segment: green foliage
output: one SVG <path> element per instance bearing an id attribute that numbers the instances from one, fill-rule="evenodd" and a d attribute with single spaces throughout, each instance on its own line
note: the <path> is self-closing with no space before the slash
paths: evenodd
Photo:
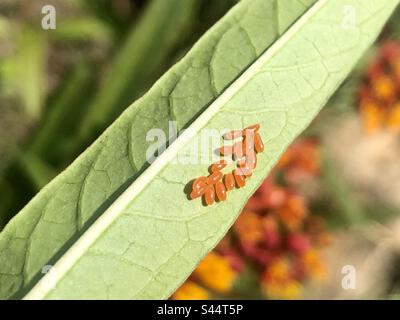
<path id="1" fill-rule="evenodd" d="M 9 93 L 17 95 L 21 99 L 25 112 L 30 119 L 35 120 L 39 119 L 41 115 L 44 95 L 45 79 L 46 43 L 44 37 L 41 37 L 27 27 L 24 27 L 17 37 L 17 45 L 18 49 L 16 53 L 11 59 L 7 61 L 7 75 L 5 79 L 10 82 L 8 85 L 10 89 L 17 91 Z M 23 77 L 24 81 L 19 80 Z"/>
<path id="2" fill-rule="evenodd" d="M 153 0 L 148 7 L 138 23 L 125 41 L 123 48 L 118 52 L 110 66 L 101 87 L 91 103 L 85 116 L 83 116 L 78 136 L 86 142 L 93 133 L 93 129 L 101 128 L 109 124 L 109 120 L 114 118 L 140 93 L 147 76 L 155 71 L 170 53 L 176 44 L 182 37 L 194 17 L 200 0 L 188 0 L 183 2 L 179 0 Z M 81 143 L 80 139 L 76 139 L 77 143 Z"/>

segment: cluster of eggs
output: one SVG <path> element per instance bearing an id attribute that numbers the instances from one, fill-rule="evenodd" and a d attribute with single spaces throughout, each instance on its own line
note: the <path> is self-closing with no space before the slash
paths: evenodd
<path id="1" fill-rule="evenodd" d="M 225 156 L 232 156 L 233 160 L 237 161 L 237 168 L 223 175 L 222 171 L 229 163 L 225 160 L 220 160 L 210 165 L 209 169 L 210 173 L 208 176 L 201 176 L 194 180 L 189 198 L 195 199 L 203 196 L 205 205 L 212 205 L 216 200 L 223 201 L 227 199 L 227 192 L 237 187 L 238 188 L 244 187 L 246 183 L 246 178 L 251 176 L 257 164 L 257 154 L 264 150 L 264 145 L 261 137 L 259 133 L 260 124 L 256 124 L 241 130 L 234 130 L 230 131 L 224 135 L 224 140 L 234 140 L 240 138 L 242 139 L 230 146 L 224 146 L 219 149 L 220 155 Z"/>

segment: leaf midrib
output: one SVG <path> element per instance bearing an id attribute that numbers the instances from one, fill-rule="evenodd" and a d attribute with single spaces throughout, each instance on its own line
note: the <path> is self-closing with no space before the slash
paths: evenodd
<path id="1" fill-rule="evenodd" d="M 306 22 L 322 9 L 329 0 L 319 0 L 309 9 L 278 39 L 268 48 L 234 81 L 229 85 L 189 127 L 139 176 L 114 202 L 62 256 L 53 267 L 50 272 L 43 277 L 28 293 L 23 299 L 28 300 L 44 299 L 49 292 L 68 272 L 71 268 L 83 255 L 90 247 L 108 228 L 123 212 L 133 199 L 143 191 L 152 180 L 178 153 L 214 116 L 258 71 L 269 60 L 304 26 Z"/>

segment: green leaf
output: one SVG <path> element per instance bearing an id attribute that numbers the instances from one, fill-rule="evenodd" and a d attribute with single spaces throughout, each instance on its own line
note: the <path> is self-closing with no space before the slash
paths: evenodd
<path id="1" fill-rule="evenodd" d="M 146 95 L 135 103 L 86 151 L 65 171 L 50 183 L 9 223 L 0 235 L 0 297 L 22 297 L 33 299 L 91 298 L 112 299 L 167 298 L 186 278 L 205 254 L 215 246 L 234 221 L 247 199 L 263 180 L 286 147 L 309 123 L 347 75 L 363 52 L 372 42 L 398 1 L 320 0 L 307 11 L 303 1 L 280 1 L 260 0 L 243 0 L 203 37 L 185 57 L 159 80 Z M 198 140 L 203 129 L 241 128 L 257 122 L 261 124 L 260 132 L 265 142 L 265 152 L 258 155 L 258 166 L 244 188 L 229 192 L 227 201 L 206 208 L 200 201 L 188 201 L 184 189 L 190 180 L 207 172 L 207 164 L 178 165 L 176 160 L 189 155 L 200 156 L 191 149 L 192 143 Z M 154 127 L 168 131 L 168 120 L 177 120 L 179 129 L 189 127 L 148 167 L 144 154 L 151 143 L 146 141 L 146 133 Z M 353 28 L 343 26 L 343 7 L 352 5 L 357 18 Z M 52 271 L 41 278 L 42 266 L 55 264 Z M 210 156 L 214 151 L 201 150 Z"/>

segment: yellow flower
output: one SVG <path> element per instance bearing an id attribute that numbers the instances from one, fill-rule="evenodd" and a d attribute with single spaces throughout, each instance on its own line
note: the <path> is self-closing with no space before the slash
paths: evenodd
<path id="1" fill-rule="evenodd" d="M 205 300 L 209 298 L 208 292 L 203 288 L 192 281 L 187 281 L 173 294 L 172 299 L 177 300 Z"/>
<path id="2" fill-rule="evenodd" d="M 268 298 L 277 299 L 296 299 L 300 298 L 302 291 L 302 287 L 300 283 L 296 280 L 292 278 L 291 273 L 291 267 L 288 261 L 282 258 L 276 259 L 269 265 L 265 271 L 262 283 L 262 288 Z"/>
<path id="3" fill-rule="evenodd" d="M 375 132 L 382 126 L 383 118 L 384 114 L 383 111 L 378 104 L 371 101 L 365 103 L 361 105 L 361 112 L 362 118 L 364 125 L 365 130 L 367 133 L 371 133 Z"/>
<path id="4" fill-rule="evenodd" d="M 283 299 L 287 300 L 292 299 L 297 299 L 301 298 L 302 288 L 301 284 L 297 281 L 292 279 L 287 280 L 282 282 L 267 282 L 263 284 L 263 289 L 268 298 L 275 299 Z"/>
<path id="5" fill-rule="evenodd" d="M 400 43 L 395 41 L 389 41 L 382 45 L 375 60 L 371 64 L 359 92 L 360 110 L 364 126 L 367 133 L 372 133 L 378 131 L 383 128 L 387 129 L 396 133 L 400 133 Z"/>
<path id="6" fill-rule="evenodd" d="M 290 268 L 287 261 L 283 259 L 275 259 L 268 267 L 265 275 L 267 279 L 271 279 L 271 281 L 282 281 L 287 279 L 290 275 Z"/>
<path id="7" fill-rule="evenodd" d="M 236 278 L 237 274 L 231 267 L 228 261 L 223 257 L 215 252 L 210 252 L 202 261 L 194 272 L 195 277 L 196 277 L 205 285 L 211 289 L 219 293 L 225 293 L 229 292 L 233 285 L 233 283 Z"/>
<path id="8" fill-rule="evenodd" d="M 321 257 L 319 252 L 314 249 L 310 249 L 304 253 L 301 258 L 301 262 L 303 263 L 304 267 L 304 269 L 311 278 L 321 281 L 326 279 L 327 275 L 327 268 Z"/>
<path id="9" fill-rule="evenodd" d="M 392 78 L 386 75 L 382 75 L 374 79 L 373 78 L 372 85 L 373 91 L 376 98 L 383 101 L 392 101 L 396 93 L 396 90 L 394 82 Z"/>
<path id="10" fill-rule="evenodd" d="M 400 102 L 397 102 L 392 109 L 388 111 L 387 120 L 387 125 L 389 129 L 398 132 L 396 131 L 400 131 Z"/>

